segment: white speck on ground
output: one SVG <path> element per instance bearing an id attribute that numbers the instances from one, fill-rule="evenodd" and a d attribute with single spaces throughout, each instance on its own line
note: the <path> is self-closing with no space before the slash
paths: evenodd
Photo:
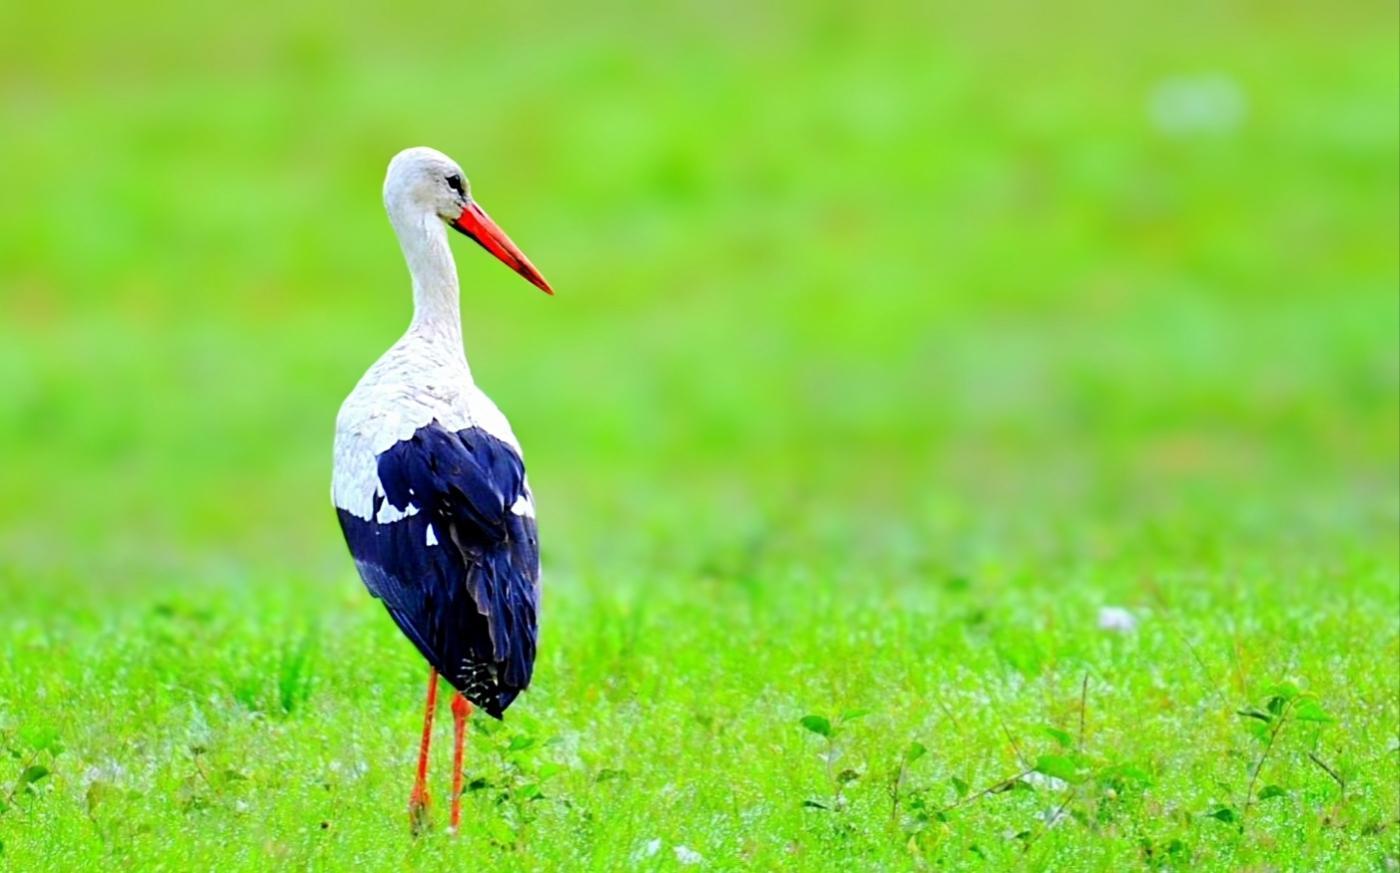
<path id="1" fill-rule="evenodd" d="M 1068 786 L 1068 783 L 1056 777 L 1037 772 L 1031 772 L 1022 777 L 1025 782 L 1031 785 L 1035 788 L 1053 792 L 1062 790 Z"/>
<path id="2" fill-rule="evenodd" d="M 1148 102 L 1148 115 L 1154 127 L 1163 134 L 1174 137 L 1229 133 L 1238 128 L 1246 115 L 1247 101 L 1244 91 L 1235 78 L 1223 73 L 1212 73 L 1198 75 L 1166 77 L 1153 89 Z"/>
<path id="3" fill-rule="evenodd" d="M 674 851 L 677 861 L 683 865 L 697 865 L 703 861 L 703 856 L 699 853 L 683 845 L 674 846 Z"/>
<path id="4" fill-rule="evenodd" d="M 1098 626 L 1100 630 L 1122 633 L 1131 633 L 1137 629 L 1138 620 L 1130 611 L 1121 607 L 1111 606 L 1104 606 L 1099 609 L 1098 616 Z"/>

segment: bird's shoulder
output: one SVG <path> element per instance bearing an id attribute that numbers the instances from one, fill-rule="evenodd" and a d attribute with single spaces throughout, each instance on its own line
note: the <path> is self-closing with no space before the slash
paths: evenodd
<path id="1" fill-rule="evenodd" d="M 343 403 L 337 416 L 334 445 L 333 500 L 338 507 L 351 510 L 361 517 L 369 517 L 374 495 L 379 490 L 378 471 L 379 459 L 430 425 L 450 433 L 479 431 L 506 446 L 523 465 L 523 453 L 507 419 L 493 401 L 475 384 L 463 357 L 401 342 L 384 354 L 366 373 Z"/>
<path id="2" fill-rule="evenodd" d="M 336 443 L 352 444 L 375 455 L 406 439 L 424 425 L 436 421 L 448 430 L 456 431 L 477 428 L 508 445 L 518 454 L 522 454 L 520 445 L 505 415 L 489 396 L 471 381 L 470 375 L 446 367 L 433 370 L 420 370 L 411 375 L 390 372 L 361 382 L 342 404 L 336 419 Z"/>
<path id="3" fill-rule="evenodd" d="M 370 366 L 341 405 L 336 422 L 336 441 L 353 442 L 376 454 L 412 434 L 418 428 L 436 418 L 448 426 L 467 425 L 471 394 L 474 388 L 470 371 L 460 350 L 454 353 L 430 343 L 416 342 L 407 335 L 388 350 Z"/>

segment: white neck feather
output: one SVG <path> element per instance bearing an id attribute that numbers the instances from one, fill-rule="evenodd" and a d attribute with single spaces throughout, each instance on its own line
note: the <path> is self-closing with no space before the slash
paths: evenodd
<path id="1" fill-rule="evenodd" d="M 435 215 L 423 211 L 415 214 L 390 216 L 411 274 L 414 303 L 414 312 L 409 334 L 451 343 L 457 350 L 462 348 L 459 283 L 455 264 L 448 242 L 446 224 Z"/>

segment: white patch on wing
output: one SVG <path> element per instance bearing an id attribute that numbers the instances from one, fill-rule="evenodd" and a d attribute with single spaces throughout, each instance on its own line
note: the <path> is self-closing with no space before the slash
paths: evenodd
<path id="1" fill-rule="evenodd" d="M 530 496 L 523 494 L 516 499 L 510 508 L 511 512 L 516 515 L 534 518 L 534 508 Z"/>
<path id="2" fill-rule="evenodd" d="M 418 508 L 412 503 L 407 504 L 402 511 L 385 500 L 381 505 L 376 518 L 377 522 L 383 524 L 392 523 L 417 514 Z"/>
<path id="3" fill-rule="evenodd" d="M 429 523 L 426 528 L 425 545 L 428 547 L 436 546 L 439 542 L 433 525 Z"/>

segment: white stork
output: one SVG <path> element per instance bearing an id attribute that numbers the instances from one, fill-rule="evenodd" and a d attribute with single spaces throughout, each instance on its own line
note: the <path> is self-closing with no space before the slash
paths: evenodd
<path id="1" fill-rule="evenodd" d="M 545 279 L 473 199 L 460 166 L 438 151 L 420 147 L 402 151 L 390 161 L 383 189 L 384 203 L 411 272 L 414 312 L 408 331 L 370 367 L 340 408 L 336 423 L 332 496 L 345 537 L 363 582 L 431 665 L 426 712 L 409 815 L 416 830 L 425 823 L 429 800 L 426 788 L 427 764 L 439 673 L 456 690 L 451 705 L 455 726 L 451 813 L 452 829 L 459 827 L 465 728 L 474 703 L 497 719 L 530 681 L 536 651 L 539 564 L 535 513 L 518 442 L 501 412 L 475 384 L 463 350 L 457 275 L 446 228 L 460 230 L 544 292 L 553 293 Z"/>

